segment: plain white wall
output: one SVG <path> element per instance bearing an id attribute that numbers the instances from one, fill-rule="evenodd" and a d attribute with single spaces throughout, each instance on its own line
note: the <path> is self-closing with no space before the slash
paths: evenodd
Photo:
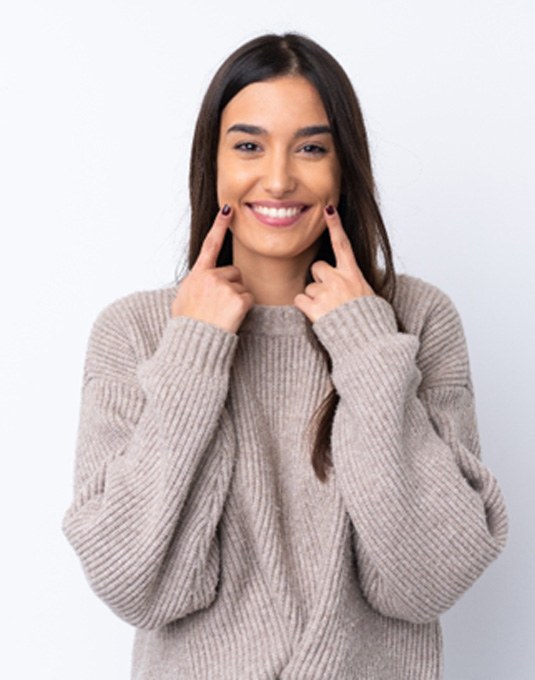
<path id="1" fill-rule="evenodd" d="M 90 2 L 18 0 L 2 4 L 0 20 L 0 174 L 2 347 L 1 358 L 3 474 L 2 513 L 3 652 L 0 659 L 1 677 L 52 680 L 115 680 L 128 677 L 133 629 L 114 616 L 88 587 L 78 561 L 59 528 L 70 499 L 83 361 L 90 325 L 102 307 L 125 293 L 169 284 L 187 235 L 187 167 L 192 128 L 203 92 L 220 61 L 242 42 L 264 31 L 300 30 L 319 41 L 338 58 L 353 80 L 367 120 L 384 213 L 399 269 L 433 282 L 452 297 L 462 315 L 470 351 L 484 460 L 500 481 L 508 503 L 511 528 L 507 550 L 444 617 L 446 680 L 531 680 L 535 674 L 534 539 L 534 366 L 533 351 L 535 302 L 534 249 L 534 3 L 527 1 L 368 1 L 313 3 L 304 0 L 255 3 L 240 1 L 180 3 L 169 0 L 94 0 Z"/>

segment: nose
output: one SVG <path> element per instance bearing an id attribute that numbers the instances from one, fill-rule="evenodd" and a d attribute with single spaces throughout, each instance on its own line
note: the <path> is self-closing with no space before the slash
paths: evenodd
<path id="1" fill-rule="evenodd" d="M 266 156 L 262 182 L 262 188 L 267 192 L 278 198 L 294 191 L 297 186 L 297 179 L 293 170 L 293 166 L 291 160 L 285 152 L 275 152 Z"/>

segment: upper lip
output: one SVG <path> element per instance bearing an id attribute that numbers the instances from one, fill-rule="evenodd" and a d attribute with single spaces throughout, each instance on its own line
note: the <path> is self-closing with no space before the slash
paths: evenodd
<path id="1" fill-rule="evenodd" d="M 280 201 L 267 200 L 263 201 L 255 201 L 247 202 L 247 205 L 256 206 L 260 206 L 270 208 L 305 208 L 309 206 L 307 204 L 299 201 Z"/>

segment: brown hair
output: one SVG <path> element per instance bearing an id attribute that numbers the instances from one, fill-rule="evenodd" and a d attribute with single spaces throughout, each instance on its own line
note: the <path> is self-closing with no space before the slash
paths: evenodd
<path id="1" fill-rule="evenodd" d="M 195 128 L 190 160 L 190 187 L 191 221 L 188 268 L 195 263 L 206 235 L 219 209 L 216 191 L 216 163 L 221 114 L 227 103 L 242 89 L 252 83 L 288 75 L 301 75 L 310 81 L 321 97 L 331 128 L 342 177 L 340 201 L 337 208 L 363 276 L 377 294 L 392 304 L 395 294 L 395 275 L 390 244 L 377 202 L 367 135 L 358 99 L 346 73 L 339 64 L 326 50 L 310 39 L 297 33 L 287 33 L 282 35 L 269 34 L 258 37 L 244 44 L 228 57 L 215 74 L 203 99 Z M 340 397 L 334 388 L 318 407 L 309 426 L 309 434 L 314 435 L 311 452 L 311 463 L 318 479 L 323 482 L 327 479 L 327 467 L 332 465 L 330 454 L 330 439 L 334 415 Z M 323 260 L 334 266 L 335 260 L 327 229 L 320 238 L 320 245 L 315 260 Z M 216 266 L 232 264 L 232 234 L 228 230 Z M 332 362 L 329 354 L 318 340 L 318 345 L 331 372 Z M 384 270 L 377 264 L 380 250 L 384 260 Z M 396 314 L 398 330 L 405 330 Z M 309 270 L 306 284 L 313 281 Z"/>

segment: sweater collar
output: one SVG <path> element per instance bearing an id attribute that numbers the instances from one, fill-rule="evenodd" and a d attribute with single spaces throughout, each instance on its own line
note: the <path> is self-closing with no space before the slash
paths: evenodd
<path id="1" fill-rule="evenodd" d="M 277 336 L 302 336 L 306 334 L 309 328 L 310 324 L 305 314 L 292 305 L 269 305 L 255 304 L 249 311 L 239 327 L 238 334 L 242 334 L 246 333 L 251 334 Z"/>

